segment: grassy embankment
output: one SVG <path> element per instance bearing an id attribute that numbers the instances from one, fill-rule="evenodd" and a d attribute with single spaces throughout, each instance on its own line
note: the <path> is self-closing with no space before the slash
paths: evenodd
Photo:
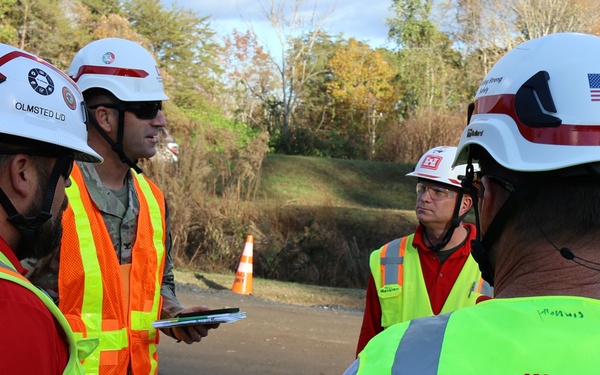
<path id="1" fill-rule="evenodd" d="M 414 180 L 403 176 L 412 170 L 412 165 L 278 155 L 268 155 L 264 161 L 259 188 L 254 204 L 263 212 L 262 216 L 284 218 L 277 224 L 279 232 L 291 237 L 290 233 L 302 231 L 316 232 L 315 236 L 303 235 L 287 253 L 294 253 L 293 258 L 283 250 L 276 254 L 279 264 L 278 272 L 297 275 L 297 280 L 309 278 L 311 269 L 323 278 L 325 268 L 329 270 L 335 267 L 339 270 L 332 275 L 343 284 L 358 284 L 364 287 L 368 276 L 368 254 L 391 239 L 412 232 L 416 224 L 413 211 L 414 203 Z M 352 308 L 361 308 L 363 304 L 364 288 L 337 288 L 313 285 L 302 282 L 281 282 L 258 277 L 254 275 L 253 295 L 283 302 L 304 305 L 337 305 Z M 202 287 L 232 288 L 233 274 L 221 274 L 179 269 L 176 275 L 177 281 L 195 283 Z M 316 266 L 305 261 L 301 269 L 292 268 L 290 264 L 299 261 L 298 252 L 306 258 L 315 259 L 317 253 L 329 252 L 322 262 L 329 263 Z M 262 265 L 257 263 L 257 254 L 272 235 L 264 230 L 266 226 L 262 224 L 262 233 L 255 236 L 255 274 Z M 311 248 L 318 242 L 325 243 L 328 236 L 336 238 L 336 242 L 346 242 L 345 250 L 327 250 L 327 245 L 320 249 Z M 352 258 L 351 262 L 332 264 L 334 259 Z M 265 259 L 269 254 L 261 254 Z M 344 282 L 344 277 L 352 280 Z M 317 280 L 311 284 L 320 284 Z"/>

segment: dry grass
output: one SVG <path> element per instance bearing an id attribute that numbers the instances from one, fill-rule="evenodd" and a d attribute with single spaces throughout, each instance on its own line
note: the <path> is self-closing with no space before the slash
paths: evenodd
<path id="1" fill-rule="evenodd" d="M 457 145 L 466 123 L 466 114 L 462 112 L 451 112 L 440 109 L 430 108 L 423 108 L 400 124 L 389 131 L 384 138 L 381 145 L 381 149 L 377 159 L 400 163 L 416 163 L 422 154 L 433 147 L 445 145 Z"/>
<path id="2" fill-rule="evenodd" d="M 323 286 L 351 288 L 365 288 L 368 278 L 368 254 L 393 238 L 412 232 L 416 225 L 413 210 L 414 200 L 413 181 L 403 177 L 413 166 L 400 164 L 324 158 L 270 155 L 261 163 L 249 159 L 249 149 L 234 153 L 208 153 L 200 145 L 188 150 L 194 156 L 183 158 L 178 168 L 146 168 L 166 193 L 170 211 L 175 263 L 176 267 L 219 273 L 225 273 L 236 269 L 247 233 L 255 236 L 255 277 Z M 257 188 L 254 182 L 260 174 L 262 183 Z"/>
<path id="3" fill-rule="evenodd" d="M 379 162 L 267 154 L 268 136 L 264 134 L 241 143 L 235 133 L 224 129 L 212 130 L 207 126 L 198 126 L 188 139 L 179 139 L 181 150 L 179 166 L 147 167 L 148 174 L 165 192 L 169 206 L 175 263 L 176 267 L 217 274 L 226 274 L 236 269 L 247 233 L 255 236 L 254 259 L 257 282 L 275 280 L 290 282 L 285 291 L 271 293 L 271 299 L 285 300 L 296 283 L 310 284 L 309 288 L 333 287 L 352 288 L 365 288 L 369 277 L 368 259 L 369 253 L 392 239 L 411 233 L 417 224 L 414 214 L 414 180 L 405 177 L 424 150 L 437 145 L 455 143 L 458 136 L 461 118 L 429 111 L 424 111 L 398 127 L 399 133 L 389 138 L 390 162 Z M 307 304 L 320 304 L 318 297 L 323 290 L 305 291 Z"/>
<path id="4" fill-rule="evenodd" d="M 291 282 L 284 282 L 253 277 L 253 286 L 252 295 L 262 298 L 274 301 L 304 306 L 318 306 L 339 307 L 347 309 L 360 309 L 364 308 L 365 295 L 365 290 L 361 289 L 347 288 L 338 288 L 309 285 Z M 180 283 L 196 285 L 201 288 L 214 289 L 231 289 L 234 278 L 234 273 L 229 274 L 213 273 L 191 270 L 176 269 L 175 272 L 175 279 Z"/>

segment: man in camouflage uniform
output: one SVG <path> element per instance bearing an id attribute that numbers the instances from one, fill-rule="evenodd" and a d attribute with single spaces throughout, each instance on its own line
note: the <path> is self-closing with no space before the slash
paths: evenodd
<path id="1" fill-rule="evenodd" d="M 176 298 L 173 271 L 172 245 L 166 201 L 160 189 L 143 175 L 136 161 L 155 156 L 158 131 L 167 125 L 162 112 L 162 101 L 167 100 L 158 68 L 152 55 L 137 43 L 117 38 L 107 38 L 90 43 L 76 54 L 68 73 L 80 86 L 87 104 L 90 128 L 88 136 L 88 144 L 104 158 L 104 163 L 96 165 L 78 162 L 71 176 L 73 184 L 67 193 L 70 203 L 63 220 L 64 232 L 60 251 L 44 264 L 25 260 L 24 265 L 32 270 L 30 280 L 48 292 L 56 301 L 77 334 L 100 336 L 101 346 L 83 363 L 87 373 L 113 373 L 156 374 L 158 358 L 156 347 L 158 335 L 151 325 L 152 321 L 205 310 L 204 306 L 184 308 Z M 164 330 L 165 334 L 188 344 L 199 341 L 219 324 L 180 327 Z"/>
<path id="2" fill-rule="evenodd" d="M 89 163 L 77 162 L 83 176 L 86 181 L 86 186 L 101 211 L 105 213 L 104 218 L 120 264 L 132 264 L 132 245 L 134 241 L 137 228 L 137 219 L 139 212 L 139 202 L 133 186 L 131 171 L 127 175 L 123 191 L 127 195 L 118 197 L 118 193 L 104 187 L 100 178 L 93 165 Z M 56 252 L 51 258 L 37 259 L 29 258 L 22 261 L 22 265 L 29 270 L 28 277 L 32 283 L 43 289 L 58 303 L 59 298 L 58 289 L 58 278 L 60 254 Z M 172 244 L 171 234 L 167 225 L 166 257 L 161 292 L 163 299 L 163 313 L 162 318 L 170 318 L 185 310 L 176 297 L 176 293 L 173 269 Z M 124 197 L 127 202 L 126 208 L 121 202 Z M 169 218 L 167 209 L 166 220 L 168 226 Z"/>

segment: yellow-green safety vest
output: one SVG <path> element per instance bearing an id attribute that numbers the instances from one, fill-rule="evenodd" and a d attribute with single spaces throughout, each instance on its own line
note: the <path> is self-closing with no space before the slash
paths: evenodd
<path id="1" fill-rule="evenodd" d="M 464 308 L 451 313 L 401 323 L 385 330 L 373 338 L 359 355 L 358 359 L 346 370 L 345 375 L 373 375 L 377 374 L 406 375 L 410 374 L 419 375 L 524 375 L 529 374 L 552 375 L 596 375 L 600 373 L 600 357 L 597 352 L 600 345 L 600 300 L 570 296 L 548 296 L 540 297 L 506 298 L 487 300 L 473 307 Z"/>
<path id="2" fill-rule="evenodd" d="M 382 328 L 386 328 L 394 324 L 416 318 L 434 315 L 422 271 L 418 251 L 413 245 L 414 234 L 394 240 L 370 254 L 370 267 L 380 302 L 382 314 L 381 321 Z M 453 311 L 466 306 L 473 306 L 482 292 L 491 294 L 491 292 L 481 289 L 490 286 L 482 280 L 478 264 L 470 255 L 464 265 L 443 306 L 441 313 Z"/>
<path id="3" fill-rule="evenodd" d="M 2 253 L 0 253 L 0 278 L 13 282 L 29 290 L 37 296 L 46 306 L 50 311 L 56 320 L 61 326 L 64 332 L 69 350 L 69 358 L 63 374 L 84 374 L 84 370 L 80 361 L 86 358 L 97 346 L 99 342 L 98 338 L 89 338 L 77 340 L 70 326 L 64 316 L 49 296 L 35 286 L 28 280 L 18 273 L 8 258 Z"/>

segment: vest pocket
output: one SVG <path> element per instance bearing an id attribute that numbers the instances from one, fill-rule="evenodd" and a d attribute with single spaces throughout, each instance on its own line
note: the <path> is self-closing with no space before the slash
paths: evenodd
<path id="1" fill-rule="evenodd" d="M 382 314 L 381 323 L 382 327 L 386 328 L 401 321 L 401 311 L 402 301 L 403 287 L 398 284 L 390 284 L 382 287 L 378 290 L 378 294 L 380 302 Z"/>

